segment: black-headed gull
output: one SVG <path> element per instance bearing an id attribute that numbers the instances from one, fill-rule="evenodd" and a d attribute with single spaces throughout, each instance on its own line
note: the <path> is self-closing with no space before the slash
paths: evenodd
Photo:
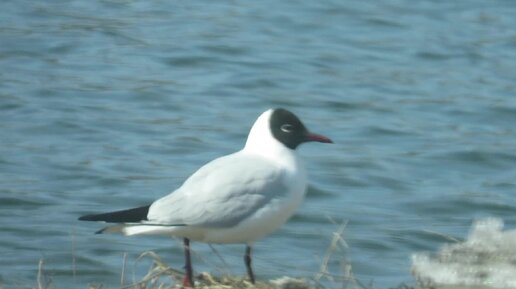
<path id="1" fill-rule="evenodd" d="M 190 256 L 190 240 L 208 243 L 246 243 L 246 249 L 244 259 L 249 279 L 253 284 L 255 280 L 251 264 L 251 247 L 255 241 L 275 231 L 288 220 L 303 201 L 307 187 L 306 172 L 303 164 L 296 152 L 296 148 L 302 143 L 311 142 L 332 143 L 330 139 L 321 135 L 310 133 L 300 120 L 290 111 L 280 108 L 268 110 L 261 114 L 252 127 L 244 148 L 238 152 L 215 159 L 203 166 L 186 180 L 178 189 L 146 206 L 125 210 L 99 214 L 85 215 L 78 219 L 85 221 L 101 221 L 118 224 L 104 228 L 96 233 L 105 233 L 120 232 L 126 235 L 168 235 L 182 237 L 184 241 L 186 274 L 182 284 L 186 287 L 194 286 Z"/>

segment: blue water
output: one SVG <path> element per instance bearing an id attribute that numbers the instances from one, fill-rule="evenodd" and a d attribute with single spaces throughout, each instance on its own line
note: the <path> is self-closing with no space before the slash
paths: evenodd
<path id="1" fill-rule="evenodd" d="M 143 251 L 156 250 L 168 264 L 180 270 L 183 256 L 178 241 L 162 237 L 125 237 L 114 235 L 92 235 L 101 225 L 75 221 L 82 214 L 140 206 L 173 190 L 192 172 L 211 159 L 240 149 L 255 118 L 268 107 L 284 107 L 297 113 L 310 129 L 333 138 L 335 145 L 307 144 L 300 148 L 308 166 L 311 185 L 307 199 L 293 219 L 278 232 L 255 245 L 255 269 L 259 279 L 277 278 L 285 275 L 310 277 L 318 272 L 321 259 L 337 226 L 328 220 L 348 221 L 344 236 L 349 248 L 344 252 L 336 252 L 329 265 L 333 274 L 341 273 L 341 261 L 350 264 L 357 280 L 380 289 L 413 282 L 410 272 L 410 255 L 417 251 L 434 251 L 447 241 L 440 233 L 463 239 L 474 219 L 487 216 L 502 217 L 508 229 L 516 227 L 516 73 L 516 1 L 410 1 L 406 0 L 360 1 L 152 1 L 128 0 L 56 1 L 1 1 L 0 12 L 0 288 L 35 287 L 39 259 L 44 259 L 46 271 L 58 288 L 85 288 L 89 283 L 102 283 L 110 289 L 118 286 L 125 252 L 130 269 Z M 195 270 L 244 275 L 241 245 L 215 246 L 228 265 L 223 265 L 207 245 L 195 243 Z M 127 279 L 142 277 L 148 271 L 148 260 L 141 260 Z"/>

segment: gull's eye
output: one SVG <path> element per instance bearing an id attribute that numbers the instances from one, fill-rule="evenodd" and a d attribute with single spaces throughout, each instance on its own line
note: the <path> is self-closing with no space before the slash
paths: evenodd
<path id="1" fill-rule="evenodd" d="M 283 132 L 290 133 L 293 131 L 293 126 L 290 124 L 283 124 L 280 128 Z"/>

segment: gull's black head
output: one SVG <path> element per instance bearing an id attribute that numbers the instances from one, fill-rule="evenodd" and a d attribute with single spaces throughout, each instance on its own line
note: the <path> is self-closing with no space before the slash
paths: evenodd
<path id="1" fill-rule="evenodd" d="M 274 109 L 270 117 L 270 130 L 275 139 L 276 139 L 287 147 L 293 150 L 297 148 L 301 143 L 315 141 L 325 143 L 333 143 L 330 139 L 321 135 L 310 133 L 297 116 L 285 109 L 280 108 Z"/>

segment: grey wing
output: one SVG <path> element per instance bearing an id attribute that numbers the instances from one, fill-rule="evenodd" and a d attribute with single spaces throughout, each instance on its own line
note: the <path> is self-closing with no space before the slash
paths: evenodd
<path id="1" fill-rule="evenodd" d="M 204 166 L 187 180 L 177 191 L 153 203 L 149 211 L 149 221 L 168 224 L 179 223 L 191 226 L 208 227 L 218 227 L 222 228 L 235 226 L 268 204 L 288 193 L 284 180 L 283 171 L 269 161 L 236 153 L 216 160 Z"/>

